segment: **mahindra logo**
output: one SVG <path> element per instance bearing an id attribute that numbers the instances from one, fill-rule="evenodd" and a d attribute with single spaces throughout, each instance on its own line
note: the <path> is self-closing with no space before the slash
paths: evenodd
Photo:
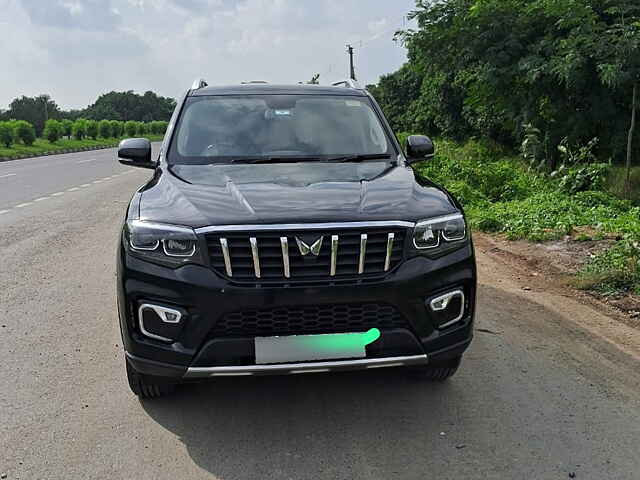
<path id="1" fill-rule="evenodd" d="M 311 254 L 317 257 L 320 253 L 321 248 L 323 241 L 323 237 L 321 237 L 313 243 L 309 245 L 299 238 L 295 237 L 301 256 L 307 256 Z"/>

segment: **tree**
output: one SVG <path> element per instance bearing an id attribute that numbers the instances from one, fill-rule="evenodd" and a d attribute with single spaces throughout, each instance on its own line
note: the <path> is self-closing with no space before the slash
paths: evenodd
<path id="1" fill-rule="evenodd" d="M 112 134 L 114 138 L 118 138 L 122 137 L 124 129 L 124 123 L 120 121 L 116 120 L 113 120 L 109 123 L 111 124 Z"/>
<path id="2" fill-rule="evenodd" d="M 165 132 L 168 125 L 168 122 L 164 121 L 154 121 L 149 124 L 149 133 L 150 133 L 158 135 L 164 135 Z"/>
<path id="3" fill-rule="evenodd" d="M 147 124 L 143 122 L 137 122 L 136 129 L 136 134 L 139 136 L 143 136 L 149 133 Z"/>
<path id="4" fill-rule="evenodd" d="M 60 122 L 53 119 L 51 119 L 46 122 L 44 130 L 43 135 L 49 142 L 54 143 L 62 136 L 62 126 Z"/>
<path id="5" fill-rule="evenodd" d="M 22 120 L 18 120 L 11 122 L 13 123 L 14 133 L 15 138 L 21 140 L 25 145 L 29 146 L 33 144 L 36 138 L 35 128 L 29 122 Z"/>
<path id="6" fill-rule="evenodd" d="M 70 139 L 72 134 L 73 125 L 73 121 L 72 121 L 68 119 L 65 119 L 61 121 L 62 129 L 62 135 L 63 135 Z"/>
<path id="7" fill-rule="evenodd" d="M 306 83 L 308 84 L 312 84 L 316 85 L 320 83 L 319 81 L 320 75 L 321 74 L 317 73 L 312 76 L 312 78 Z"/>
<path id="8" fill-rule="evenodd" d="M 61 118 L 61 113 L 59 108 L 55 102 L 51 99 L 49 95 L 44 94 L 36 97 L 28 97 L 24 96 L 15 99 L 10 103 L 8 114 L 9 118 L 20 120 L 25 120 L 33 125 L 37 136 L 41 136 L 47 119 L 57 119 Z"/>
<path id="9" fill-rule="evenodd" d="M 72 132 L 73 137 L 78 140 L 82 140 L 85 137 L 86 133 L 86 120 L 81 118 L 79 118 L 73 123 Z"/>
<path id="10" fill-rule="evenodd" d="M 122 92 L 118 92 L 112 91 L 99 97 L 94 104 L 90 105 L 83 114 L 89 118 L 97 120 L 108 118 L 127 121 L 130 120 L 142 121 L 161 120 L 169 120 L 176 105 L 175 99 L 159 96 L 153 92 L 148 91 L 141 95 L 137 94 L 132 91 Z"/>
<path id="11" fill-rule="evenodd" d="M 628 147 L 629 113 L 634 83 L 639 79 L 640 4 L 626 0 L 441 0 L 435 1 L 419 0 L 411 15 L 417 22 L 418 28 L 399 32 L 397 37 L 408 49 L 408 61 L 400 70 L 381 78 L 378 84 L 369 88 L 387 114 L 394 128 L 464 139 L 474 136 L 492 139 L 514 148 L 522 142 L 525 124 L 541 132 L 541 147 L 550 169 L 555 168 L 559 155 L 557 147 L 564 138 L 572 145 L 583 145 L 596 136 L 600 138 L 597 154 L 601 158 L 612 157 L 621 161 L 628 150 L 638 151 L 637 142 Z"/>
<path id="12" fill-rule="evenodd" d="M 124 129 L 127 136 L 130 137 L 134 137 L 136 136 L 137 128 L 137 122 L 133 121 L 127 121 L 124 125 Z"/>
<path id="13" fill-rule="evenodd" d="M 10 148 L 14 140 L 14 134 L 13 129 L 8 122 L 0 122 L 0 144 L 4 145 L 6 148 Z"/>
<path id="14" fill-rule="evenodd" d="M 98 125 L 98 128 L 100 137 L 105 138 L 110 138 L 113 136 L 111 122 L 108 120 L 101 120 Z"/>
<path id="15" fill-rule="evenodd" d="M 94 120 L 86 120 L 86 135 L 94 140 L 97 138 L 98 134 L 98 123 Z"/>
<path id="16" fill-rule="evenodd" d="M 638 94 L 638 81 L 636 81 L 633 86 L 631 123 L 628 136 L 627 152 L 625 170 L 625 191 L 627 198 L 631 198 L 631 174 L 632 152 L 633 139 L 636 123 L 637 100 Z"/>

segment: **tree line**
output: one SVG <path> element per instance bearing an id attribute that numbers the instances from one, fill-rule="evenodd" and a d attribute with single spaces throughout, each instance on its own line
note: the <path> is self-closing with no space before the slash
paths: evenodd
<path id="1" fill-rule="evenodd" d="M 0 110 L 0 121 L 21 120 L 28 122 L 33 126 L 37 137 L 42 136 L 45 129 L 45 124 L 49 119 L 61 121 L 66 120 L 74 121 L 80 119 L 99 121 L 103 120 L 134 121 L 148 123 L 154 121 L 169 121 L 176 104 L 173 98 L 159 96 L 150 90 L 141 95 L 137 94 L 132 91 L 120 92 L 113 91 L 98 97 L 95 102 L 84 109 L 74 110 L 62 110 L 50 96 L 45 94 L 34 97 L 22 96 L 13 100 L 6 111 Z"/>
<path id="2" fill-rule="evenodd" d="M 63 137 L 70 139 L 74 138 L 80 140 L 87 138 L 95 139 L 102 138 L 106 139 L 119 138 L 125 135 L 130 137 L 143 136 L 151 134 L 158 135 L 164 134 L 168 125 L 167 121 L 140 122 L 131 120 L 125 122 L 118 120 L 102 120 L 98 121 L 90 119 L 79 118 L 74 121 L 67 119 L 60 120 L 50 119 L 46 121 L 41 136 L 53 144 Z M 10 148 L 14 143 L 21 143 L 28 146 L 32 145 L 37 137 L 36 127 L 25 120 L 8 120 L 0 123 L 0 145 Z"/>
<path id="3" fill-rule="evenodd" d="M 558 168 L 566 148 L 590 145 L 599 159 L 630 160 L 640 154 L 640 145 L 629 127 L 635 110 L 640 70 L 640 3 L 627 0 L 417 0 L 415 10 L 409 15 L 417 20 L 417 28 L 398 32 L 395 37 L 408 48 L 408 60 L 398 71 L 382 77 L 377 85 L 367 86 L 386 112 L 395 131 L 421 132 L 461 140 L 472 138 L 487 138 L 516 149 L 527 139 L 530 161 L 549 170 Z"/>

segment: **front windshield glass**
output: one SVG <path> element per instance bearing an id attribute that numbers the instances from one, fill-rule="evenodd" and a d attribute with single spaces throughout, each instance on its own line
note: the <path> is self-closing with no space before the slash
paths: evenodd
<path id="1" fill-rule="evenodd" d="M 169 150 L 168 161 L 173 164 L 200 164 L 277 157 L 325 158 L 347 155 L 371 155 L 393 153 L 393 148 L 368 98 L 353 96 L 267 95 L 213 96 L 188 98 L 176 129 L 176 133 Z"/>

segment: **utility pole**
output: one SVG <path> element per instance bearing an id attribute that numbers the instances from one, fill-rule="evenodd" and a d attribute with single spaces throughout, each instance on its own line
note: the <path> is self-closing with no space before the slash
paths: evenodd
<path id="1" fill-rule="evenodd" d="M 352 80 L 356 80 L 355 72 L 354 67 L 353 54 L 354 54 L 352 45 L 347 45 L 347 51 L 349 55 L 350 59 L 350 77 Z"/>

